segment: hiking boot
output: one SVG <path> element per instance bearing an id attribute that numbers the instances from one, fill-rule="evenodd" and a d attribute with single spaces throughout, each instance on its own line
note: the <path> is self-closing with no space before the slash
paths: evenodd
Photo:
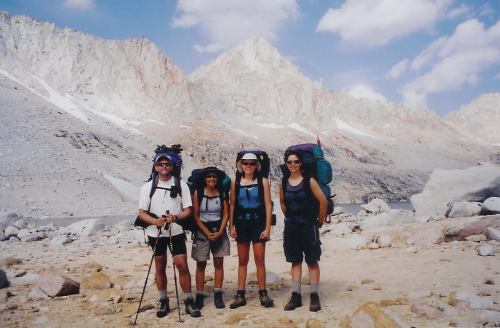
<path id="1" fill-rule="evenodd" d="M 203 308 L 204 304 L 204 297 L 206 297 L 202 294 L 197 293 L 196 296 L 195 300 L 195 304 L 196 308 L 201 310 Z"/>
<path id="2" fill-rule="evenodd" d="M 266 308 L 271 307 L 274 305 L 274 301 L 268 296 L 267 291 L 267 290 L 263 289 L 265 290 L 259 290 L 259 298 L 261 306 L 266 307 Z"/>
<path id="3" fill-rule="evenodd" d="M 242 306 L 246 305 L 246 301 L 245 294 L 246 293 L 238 291 L 235 295 L 233 301 L 230 305 L 230 309 L 235 309 Z"/>
<path id="4" fill-rule="evenodd" d="M 196 318 L 201 316 L 201 313 L 194 303 L 193 298 L 188 298 L 188 299 L 184 301 L 185 305 L 185 311 L 188 315 L 189 313 L 191 317 Z"/>
<path id="5" fill-rule="evenodd" d="M 297 308 L 302 306 L 301 295 L 301 294 L 296 292 L 292 292 L 292 294 L 287 304 L 285 305 L 284 310 L 285 311 L 291 311 Z"/>
<path id="6" fill-rule="evenodd" d="M 318 293 L 311 293 L 310 296 L 310 306 L 309 310 L 313 312 L 317 312 L 317 311 L 321 310 L 321 306 L 320 302 L 319 295 Z"/>
<path id="7" fill-rule="evenodd" d="M 214 304 L 217 309 L 220 309 L 225 308 L 225 304 L 224 304 L 222 291 L 217 291 L 215 292 L 214 293 Z"/>
<path id="8" fill-rule="evenodd" d="M 169 304 L 169 299 L 167 298 L 163 299 L 160 299 L 159 301 L 159 305 L 156 314 L 158 318 L 162 318 L 166 316 L 169 312 L 170 311 Z"/>

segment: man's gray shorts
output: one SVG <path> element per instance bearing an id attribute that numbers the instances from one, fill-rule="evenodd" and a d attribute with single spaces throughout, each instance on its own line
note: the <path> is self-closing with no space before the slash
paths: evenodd
<path id="1" fill-rule="evenodd" d="M 207 261 L 210 257 L 210 251 L 213 257 L 222 257 L 230 255 L 230 244 L 229 239 L 226 233 L 217 240 L 213 241 L 208 240 L 206 236 L 200 231 L 196 231 L 193 242 L 191 255 L 194 260 L 198 262 L 201 261 Z"/>

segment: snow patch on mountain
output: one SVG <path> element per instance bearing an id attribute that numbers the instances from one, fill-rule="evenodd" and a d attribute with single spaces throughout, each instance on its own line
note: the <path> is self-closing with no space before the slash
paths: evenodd
<path id="1" fill-rule="evenodd" d="M 284 127 L 283 125 L 272 123 L 256 123 L 256 125 L 266 128 L 273 129 L 283 129 Z"/>
<path id="2" fill-rule="evenodd" d="M 311 136 L 315 137 L 318 135 L 314 133 L 294 122 L 291 123 L 287 126 L 295 130 L 302 132 Z"/>
<path id="3" fill-rule="evenodd" d="M 140 188 L 127 181 L 113 176 L 109 174 L 103 173 L 104 178 L 109 181 L 118 192 L 124 197 L 126 201 L 134 202 L 138 202 Z"/>
<path id="4" fill-rule="evenodd" d="M 347 131 L 357 135 L 368 137 L 375 139 L 381 139 L 378 137 L 376 137 L 366 132 L 356 128 L 343 121 L 339 119 L 335 119 L 336 124 L 338 129 Z"/>

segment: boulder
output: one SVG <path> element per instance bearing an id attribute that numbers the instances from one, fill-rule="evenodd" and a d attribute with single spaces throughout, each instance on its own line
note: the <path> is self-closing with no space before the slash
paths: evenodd
<path id="1" fill-rule="evenodd" d="M 492 227 L 488 227 L 487 230 L 487 235 L 489 239 L 494 240 L 500 242 L 500 229 L 497 229 Z"/>
<path id="2" fill-rule="evenodd" d="M 110 279 L 106 274 L 101 271 L 97 272 L 94 272 L 82 278 L 80 284 L 80 294 L 85 295 L 91 290 L 109 289 L 112 285 Z"/>
<path id="3" fill-rule="evenodd" d="M 500 214 L 500 197 L 490 197 L 485 200 L 482 205 L 481 210 L 481 214 L 484 215 Z"/>
<path id="4" fill-rule="evenodd" d="M 67 244 L 73 242 L 73 238 L 67 235 L 60 235 L 55 237 L 50 241 L 50 245 L 53 246 L 59 246 Z"/>
<path id="5" fill-rule="evenodd" d="M 22 229 L 26 228 L 27 226 L 27 224 L 24 219 L 21 218 L 21 219 L 16 220 L 15 222 L 11 224 L 13 226 L 21 230 Z"/>
<path id="6" fill-rule="evenodd" d="M 426 319 L 431 320 L 437 319 L 438 317 L 442 316 L 442 312 L 438 309 L 430 304 L 426 302 L 417 302 L 411 305 L 411 311 L 419 316 L 425 317 Z"/>
<path id="7" fill-rule="evenodd" d="M 378 228 L 384 226 L 395 226 L 404 223 L 410 223 L 414 222 L 414 214 L 412 211 L 392 209 L 391 210 L 377 214 L 378 215 L 369 216 L 364 219 L 360 222 L 360 226 L 361 230 L 369 230 Z"/>
<path id="8" fill-rule="evenodd" d="M 0 270 L 0 288 L 2 288 L 9 287 L 9 283 L 6 272 L 1 269 Z"/>
<path id="9" fill-rule="evenodd" d="M 411 202 L 416 214 L 416 218 L 433 218 L 437 219 L 445 217 L 447 210 L 447 204 L 462 201 L 471 201 L 482 202 L 489 197 L 495 196 L 500 197 L 500 166 L 490 163 L 485 164 L 461 170 L 444 170 L 438 169 L 434 170 L 424 188 L 423 192 L 415 195 L 410 198 Z"/>
<path id="10" fill-rule="evenodd" d="M 50 297 L 62 296 L 74 294 L 78 294 L 79 292 L 80 284 L 67 276 L 60 273 L 52 269 L 41 271 L 38 281 L 38 287 Z"/>
<path id="11" fill-rule="evenodd" d="M 398 328 L 401 326 L 392 317 L 385 313 L 381 306 L 376 303 L 372 302 L 366 302 L 361 305 L 354 313 L 351 318 L 350 323 L 350 328 L 376 328 L 380 327 L 389 328 Z"/>
<path id="12" fill-rule="evenodd" d="M 446 216 L 450 218 L 463 217 L 469 217 L 473 216 L 478 215 L 481 213 L 481 203 L 477 202 L 468 202 L 465 201 L 461 202 L 456 202 L 452 204 L 449 208 L 449 210 L 446 214 Z"/>
<path id="13" fill-rule="evenodd" d="M 361 205 L 361 208 L 368 214 L 377 214 L 390 211 L 391 209 L 388 204 L 384 201 L 380 199 L 376 198 L 371 201 L 367 204 L 365 204 Z"/>
<path id="14" fill-rule="evenodd" d="M 12 237 L 17 237 L 19 230 L 17 227 L 10 225 L 12 226 L 8 226 L 5 230 L 5 233 L 6 239 L 10 239 Z"/>
<path id="15" fill-rule="evenodd" d="M 105 225 L 101 223 L 99 219 L 87 219 L 85 220 L 79 221 L 66 227 L 62 230 L 67 233 L 75 234 L 81 236 L 89 236 L 94 234 L 98 231 L 104 230 Z"/>
<path id="16" fill-rule="evenodd" d="M 491 256 L 495 255 L 496 251 L 496 249 L 494 246 L 490 245 L 482 245 L 478 250 L 478 254 L 482 256 Z"/>

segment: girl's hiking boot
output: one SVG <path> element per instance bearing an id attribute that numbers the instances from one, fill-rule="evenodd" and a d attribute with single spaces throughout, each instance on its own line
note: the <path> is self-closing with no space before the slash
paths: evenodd
<path id="1" fill-rule="evenodd" d="M 169 299 L 167 298 L 163 299 L 160 299 L 158 308 L 156 314 L 158 318 L 162 318 L 166 316 L 169 312 L 170 311 L 169 304 Z"/>
<path id="2" fill-rule="evenodd" d="M 194 303 L 194 302 L 193 298 L 189 298 L 184 301 L 185 305 L 185 311 L 188 315 L 189 313 L 191 317 L 196 318 L 201 316 L 201 313 Z"/>
<path id="3" fill-rule="evenodd" d="M 237 291 L 233 299 L 233 301 L 230 305 L 230 309 L 235 309 L 242 306 L 246 305 L 246 303 L 245 292 Z"/>
<path id="4" fill-rule="evenodd" d="M 284 311 L 291 311 L 297 308 L 302 306 L 301 294 L 293 291 L 291 297 L 286 305 L 285 304 Z"/>
<path id="5" fill-rule="evenodd" d="M 261 306 L 266 307 L 266 308 L 271 307 L 274 305 L 274 301 L 268 296 L 266 288 L 262 290 L 259 290 L 259 298 Z"/>
<path id="6" fill-rule="evenodd" d="M 215 292 L 214 293 L 214 304 L 217 309 L 220 309 L 225 308 L 225 304 L 224 304 L 222 291 L 217 291 Z"/>
<path id="7" fill-rule="evenodd" d="M 196 308 L 201 310 L 203 308 L 204 304 L 204 297 L 206 297 L 202 294 L 196 293 L 195 304 Z"/>
<path id="8" fill-rule="evenodd" d="M 321 310 L 321 306 L 320 302 L 319 295 L 318 293 L 311 293 L 310 296 L 310 306 L 309 310 L 313 312 L 317 312 L 317 311 Z"/>

